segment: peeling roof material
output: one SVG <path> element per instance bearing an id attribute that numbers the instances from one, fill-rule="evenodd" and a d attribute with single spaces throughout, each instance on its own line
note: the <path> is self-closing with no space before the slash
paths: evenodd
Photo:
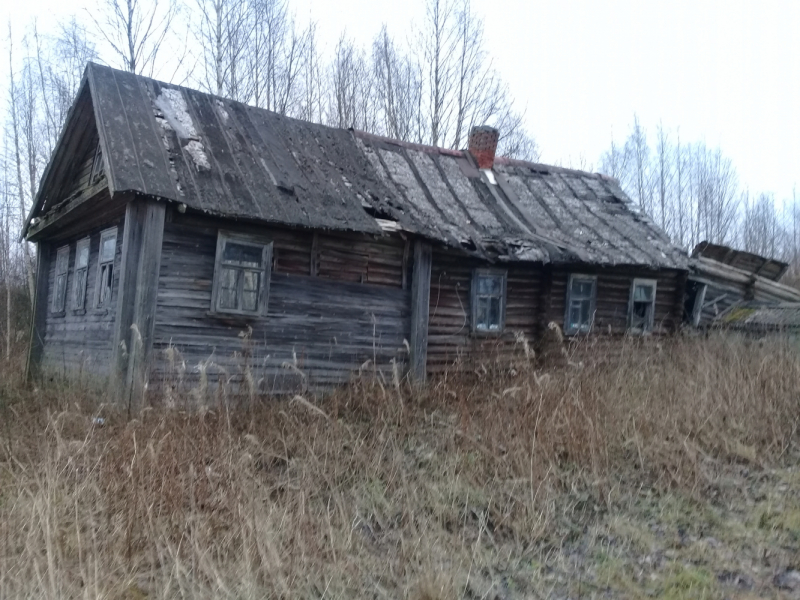
<path id="1" fill-rule="evenodd" d="M 597 174 L 498 158 L 492 171 L 482 173 L 469 153 L 401 142 L 357 131 L 344 130 L 298 120 L 222 98 L 90 63 L 83 83 L 89 87 L 104 153 L 111 194 L 132 191 L 186 204 L 189 208 L 220 216 L 312 228 L 363 232 L 406 231 L 492 260 L 629 265 L 686 269 L 687 256 L 626 197 L 615 180 Z"/>

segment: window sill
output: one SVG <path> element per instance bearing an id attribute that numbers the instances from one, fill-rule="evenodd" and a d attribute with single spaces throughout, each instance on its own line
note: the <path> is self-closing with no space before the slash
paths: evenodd
<path id="1" fill-rule="evenodd" d="M 84 309 L 73 309 L 72 312 L 72 314 L 78 316 L 82 316 L 86 314 L 86 310 Z"/>
<path id="2" fill-rule="evenodd" d="M 54 311 L 56 312 L 51 311 L 50 316 L 53 317 L 58 318 L 62 318 L 66 316 L 66 311 Z"/>

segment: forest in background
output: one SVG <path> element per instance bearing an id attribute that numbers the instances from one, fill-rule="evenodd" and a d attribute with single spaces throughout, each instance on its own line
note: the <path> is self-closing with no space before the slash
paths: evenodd
<path id="1" fill-rule="evenodd" d="M 33 289 L 34 249 L 17 240 L 88 60 L 200 89 L 294 117 L 338 127 L 351 127 L 404 140 L 453 148 L 464 148 L 470 127 L 479 124 L 492 124 L 501 131 L 500 155 L 536 161 L 541 153 L 533 134 L 525 129 L 525 116 L 493 64 L 484 37 L 483 23 L 468 0 L 425 0 L 425 18 L 409 32 L 396 32 L 386 25 L 376 32 L 371 44 L 361 46 L 343 33 L 331 53 L 320 49 L 315 22 L 302 26 L 294 16 L 290 0 L 99 0 L 96 10 L 61 22 L 55 31 L 40 31 L 37 23 L 9 23 L 4 41 L 7 75 L 2 94 L 3 127 L 0 148 L 0 284 L 3 302 L 3 352 L 8 358 L 16 344 L 24 342 Z M 613 141 L 597 163 L 597 170 L 618 179 L 631 198 L 682 247 L 689 251 L 701 240 L 727 244 L 792 263 L 788 281 L 800 280 L 800 198 L 779 198 L 747 189 L 739 180 L 735 166 L 721 149 L 681 138 L 679 130 L 661 126 L 648 133 L 635 116 L 628 136 L 621 144 Z M 591 170 L 591 166 L 566 164 Z"/>

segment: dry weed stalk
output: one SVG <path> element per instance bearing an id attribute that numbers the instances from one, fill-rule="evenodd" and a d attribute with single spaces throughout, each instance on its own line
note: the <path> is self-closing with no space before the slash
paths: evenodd
<path id="1" fill-rule="evenodd" d="M 231 410 L 227 401 L 200 410 L 148 409 L 134 422 L 86 397 L 86 390 L 44 389 L 35 397 L 18 389 L 4 411 L 0 460 L 0 597 L 100 597 L 197 598 L 410 596 L 420 598 L 451 598 L 479 588 L 484 573 L 515 569 L 531 559 L 558 519 L 587 520 L 606 503 L 613 503 L 622 485 L 682 489 L 702 495 L 715 461 L 771 463 L 796 442 L 800 407 L 800 356 L 795 342 L 779 339 L 755 341 L 720 336 L 709 339 L 677 339 L 662 343 L 628 340 L 622 351 L 602 362 L 572 351 L 569 362 L 583 366 L 541 370 L 527 351 L 514 368 L 487 368 L 478 376 L 450 375 L 420 391 L 394 375 L 390 394 L 379 379 L 362 379 L 314 403 L 305 394 L 290 401 L 274 399 Z M 584 354 L 598 356 L 598 348 L 587 342 Z"/>

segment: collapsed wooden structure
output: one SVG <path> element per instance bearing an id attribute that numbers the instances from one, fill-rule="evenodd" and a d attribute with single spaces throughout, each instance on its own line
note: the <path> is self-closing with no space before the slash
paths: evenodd
<path id="1" fill-rule="evenodd" d="M 246 379 L 266 392 L 325 386 L 345 380 L 366 363 L 423 380 L 427 375 L 509 353 L 522 337 L 533 345 L 553 321 L 568 335 L 670 332 L 682 323 L 687 258 L 624 194 L 615 180 L 596 174 L 494 157 L 498 131 L 483 126 L 472 130 L 469 151 L 450 151 L 304 122 L 228 100 L 90 63 L 40 188 L 24 234 L 38 245 L 37 287 L 29 365 L 32 376 L 49 372 L 82 370 L 110 379 L 115 398 L 138 403 L 148 387 L 163 381 L 176 360 L 201 381 Z"/>
<path id="2" fill-rule="evenodd" d="M 731 317 L 733 310 L 741 317 L 745 314 L 737 309 L 744 308 L 751 312 L 759 307 L 768 307 L 786 303 L 800 303 L 800 290 L 778 282 L 788 269 L 787 263 L 721 245 L 702 242 L 696 246 L 692 253 L 686 299 L 686 313 L 694 326 L 704 328 L 711 326 L 729 326 L 738 320 Z"/>

